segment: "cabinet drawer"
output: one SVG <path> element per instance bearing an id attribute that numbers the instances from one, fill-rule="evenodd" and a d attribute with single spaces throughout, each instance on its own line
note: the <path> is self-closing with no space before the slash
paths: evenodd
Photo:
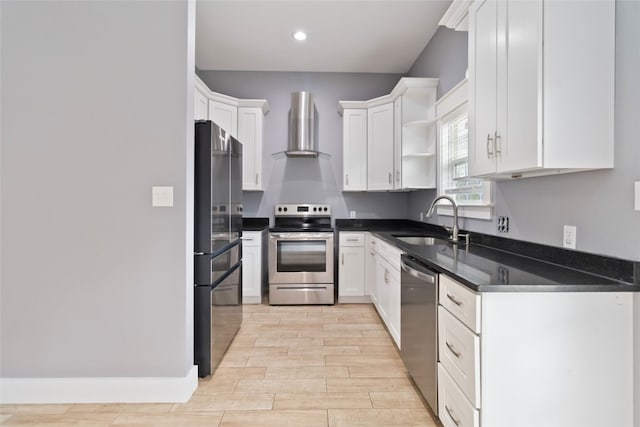
<path id="1" fill-rule="evenodd" d="M 439 359 L 451 377 L 475 407 L 480 408 L 480 338 L 443 308 L 439 306 L 438 313 L 438 346 Z"/>
<path id="2" fill-rule="evenodd" d="M 339 246 L 364 246 L 364 233 L 340 232 L 339 237 Z"/>
<path id="3" fill-rule="evenodd" d="M 261 244 L 261 232 L 259 231 L 244 231 L 242 234 L 242 244 L 243 246 L 252 247 L 260 246 Z"/>
<path id="4" fill-rule="evenodd" d="M 446 308 L 452 314 L 456 317 L 476 333 L 480 333 L 481 322 L 480 311 L 480 295 L 473 292 L 467 288 L 444 275 L 440 275 L 439 298 L 439 304 Z"/>
<path id="5" fill-rule="evenodd" d="M 466 398 L 449 375 L 443 365 L 438 363 L 438 416 L 445 427 L 479 427 L 479 410 L 475 409 Z"/>

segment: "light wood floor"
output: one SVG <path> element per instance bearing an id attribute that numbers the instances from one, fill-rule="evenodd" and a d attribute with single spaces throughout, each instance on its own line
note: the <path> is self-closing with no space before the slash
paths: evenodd
<path id="1" fill-rule="evenodd" d="M 0 410 L 0 425 L 95 426 L 156 425 L 225 427 L 234 426 L 301 426 L 305 427 L 380 426 L 437 426 L 409 380 L 399 355 L 373 307 L 369 305 L 354 305 L 273 307 L 266 305 L 245 305 L 242 327 L 214 375 L 199 382 L 199 387 L 189 402 L 182 404 L 71 404 L 49 405 L 1 405 Z"/>

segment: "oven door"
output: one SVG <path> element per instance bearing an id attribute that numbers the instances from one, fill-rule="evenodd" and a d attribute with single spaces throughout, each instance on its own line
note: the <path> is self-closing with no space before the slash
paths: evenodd
<path id="1" fill-rule="evenodd" d="M 269 282 L 284 284 L 289 283 L 293 284 L 316 283 L 333 283 L 334 275 L 333 242 L 333 232 L 271 232 L 270 236 L 269 251 Z"/>

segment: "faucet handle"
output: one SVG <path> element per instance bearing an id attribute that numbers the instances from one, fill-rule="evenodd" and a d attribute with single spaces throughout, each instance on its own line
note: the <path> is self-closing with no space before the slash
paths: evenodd
<path id="1" fill-rule="evenodd" d="M 470 237 L 469 233 L 458 233 L 458 242 L 460 242 L 464 241 L 464 244 L 468 246 L 470 241 Z"/>

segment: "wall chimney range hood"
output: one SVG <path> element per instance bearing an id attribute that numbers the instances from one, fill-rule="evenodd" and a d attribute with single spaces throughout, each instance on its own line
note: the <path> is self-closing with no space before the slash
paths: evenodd
<path id="1" fill-rule="evenodd" d="M 291 107 L 289 111 L 289 118 L 288 135 L 289 137 L 287 150 L 285 153 L 287 157 L 318 157 L 318 153 L 316 143 L 316 130 L 315 126 L 316 112 L 312 94 L 308 92 L 302 91 L 291 93 Z"/>

